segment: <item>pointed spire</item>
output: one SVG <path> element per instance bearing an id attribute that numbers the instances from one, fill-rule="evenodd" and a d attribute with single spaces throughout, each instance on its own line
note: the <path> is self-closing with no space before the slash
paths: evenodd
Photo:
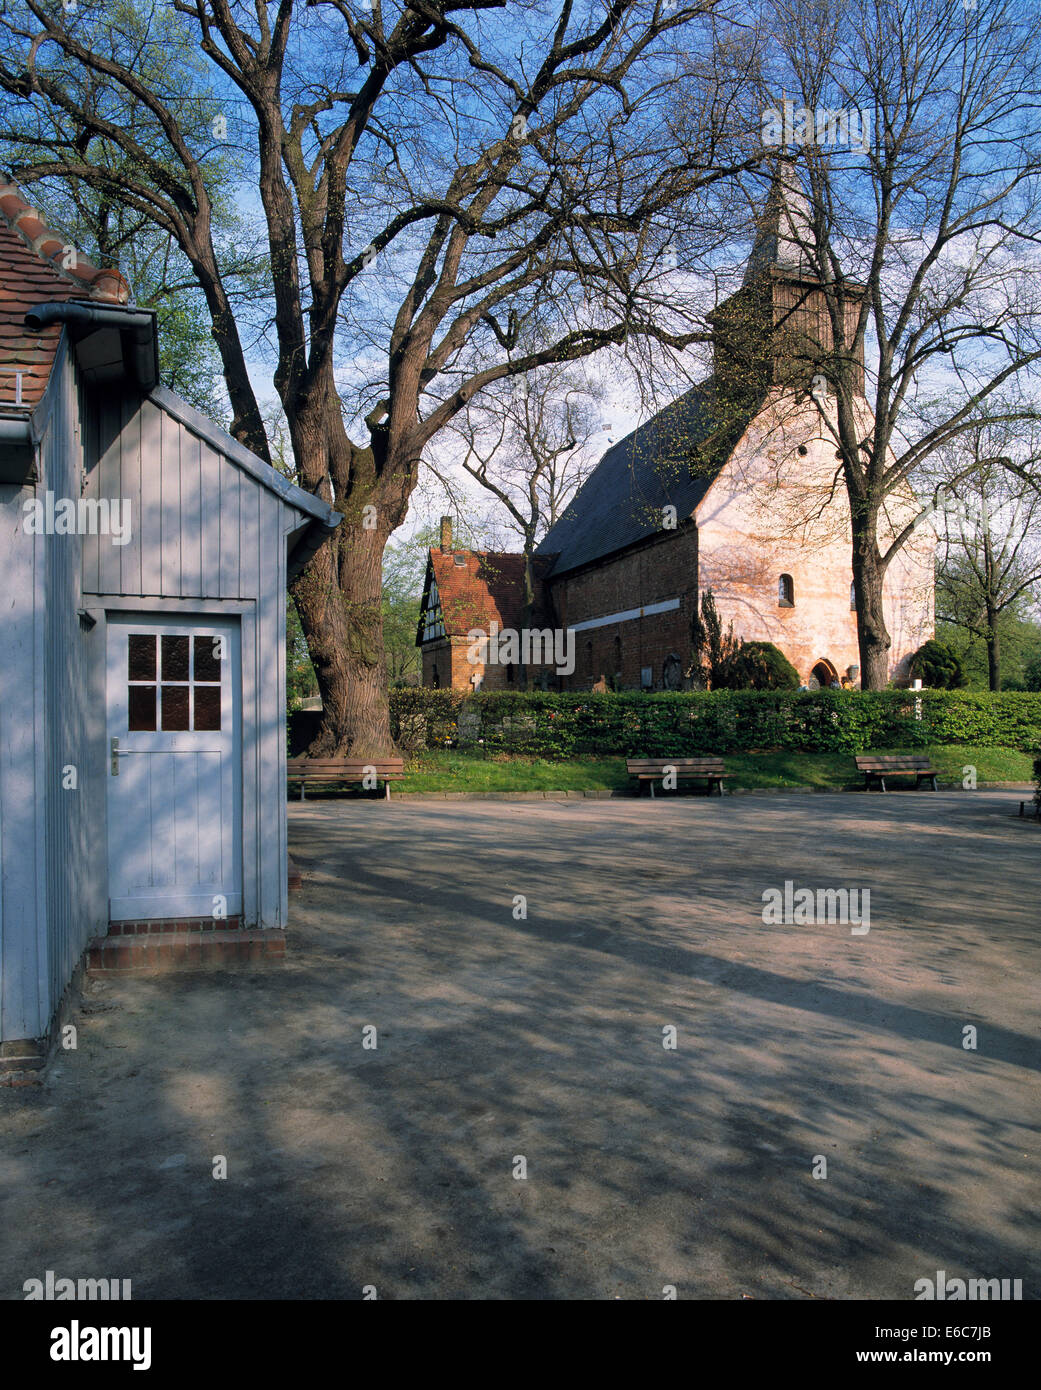
<path id="1" fill-rule="evenodd" d="M 773 266 L 799 278 L 815 278 L 811 254 L 814 241 L 809 203 L 803 191 L 795 162 L 789 155 L 779 154 L 775 163 L 769 191 L 762 211 L 757 219 L 757 230 L 743 281 L 745 285 Z"/>

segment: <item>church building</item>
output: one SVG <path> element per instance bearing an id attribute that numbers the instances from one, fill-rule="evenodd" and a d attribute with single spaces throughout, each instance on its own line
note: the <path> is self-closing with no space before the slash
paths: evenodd
<path id="1" fill-rule="evenodd" d="M 537 549 L 531 581 L 539 623 L 572 633 L 574 670 L 564 676 L 546 663 L 526 675 L 557 688 L 678 689 L 693 660 L 691 624 L 705 591 L 711 590 L 723 624 L 739 639 L 772 642 L 785 654 L 806 686 L 859 686 L 859 659 L 848 503 L 834 440 L 836 403 L 816 365 L 831 348 L 831 326 L 823 291 L 808 265 L 809 213 L 786 164 L 776 173 L 740 288 L 713 311 L 713 373 L 609 449 Z M 418 639 L 423 651 L 423 683 L 492 688 L 467 634 L 494 621 L 506 628 L 526 611 L 523 557 L 442 548 L 431 552 Z M 885 576 L 884 597 L 891 679 L 906 678 L 908 658 L 933 634 L 934 534 L 921 527 L 895 557 Z M 879 529 L 895 532 L 922 511 L 910 488 L 890 498 Z M 859 364 L 864 434 L 872 427 Z M 850 339 L 858 308 L 852 296 L 847 305 Z M 494 683 L 508 684 L 500 666 Z"/>

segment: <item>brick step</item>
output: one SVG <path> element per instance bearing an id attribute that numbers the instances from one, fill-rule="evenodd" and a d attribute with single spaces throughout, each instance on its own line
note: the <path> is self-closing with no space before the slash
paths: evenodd
<path id="1" fill-rule="evenodd" d="M 43 1040 L 36 1039 L 12 1040 L 0 1044 L 0 1076 L 30 1072 L 42 1069 L 46 1059 L 46 1046 Z"/>
<path id="2" fill-rule="evenodd" d="M 211 916 L 179 919 L 154 919 L 110 921 L 107 935 L 111 937 L 123 935 L 184 933 L 203 931 L 208 932 L 219 931 L 226 932 L 242 930 L 241 918 L 236 915 L 228 918 L 215 919 Z"/>
<path id="3" fill-rule="evenodd" d="M 97 937 L 87 947 L 87 972 L 91 977 L 116 972 L 159 972 L 171 970 L 218 969 L 244 963 L 280 963 L 285 957 L 285 934 L 282 930 L 253 929 L 227 931 L 181 931 Z"/>

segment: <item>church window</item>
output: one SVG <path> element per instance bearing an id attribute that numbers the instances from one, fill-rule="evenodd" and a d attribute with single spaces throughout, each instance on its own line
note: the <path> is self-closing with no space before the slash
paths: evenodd
<path id="1" fill-rule="evenodd" d="M 779 576 L 778 587 L 778 605 L 782 607 L 794 607 L 794 584 L 791 575 L 783 574 Z"/>

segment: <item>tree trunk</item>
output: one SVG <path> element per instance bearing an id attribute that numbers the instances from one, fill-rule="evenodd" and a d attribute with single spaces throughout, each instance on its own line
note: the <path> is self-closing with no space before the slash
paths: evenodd
<path id="1" fill-rule="evenodd" d="M 522 636 L 521 641 L 521 660 L 519 666 L 520 688 L 527 690 L 532 676 L 523 660 L 525 648 L 523 634 L 525 629 L 531 630 L 534 626 L 535 600 L 534 567 L 533 569 L 534 537 L 531 532 L 526 532 L 523 544 L 524 564 L 524 600 L 521 611 Z"/>
<path id="2" fill-rule="evenodd" d="M 387 536 L 378 531 L 356 527 L 346 537 L 339 533 L 318 552 L 295 582 L 292 590 L 314 666 L 322 703 L 322 721 L 307 753 L 312 757 L 382 758 L 395 754 L 390 725 L 382 623 L 382 558 Z"/>
<path id="3" fill-rule="evenodd" d="M 393 755 L 382 617 L 382 559 L 389 534 L 402 520 L 415 479 L 415 469 L 386 467 L 380 474 L 372 449 L 358 449 L 346 435 L 331 365 L 317 375 L 307 399 L 290 419 L 296 465 L 302 484 L 331 504 L 345 517 L 338 530 L 315 555 L 291 587 L 323 700 L 321 724 L 307 752 L 312 757 L 382 758 Z"/>
<path id="4" fill-rule="evenodd" d="M 858 640 L 861 670 L 861 689 L 878 690 L 886 688 L 889 681 L 889 655 L 891 639 L 885 624 L 883 605 L 884 570 L 876 541 L 874 516 L 853 519 L 853 541 L 852 562 L 857 612 Z"/>
<path id="5" fill-rule="evenodd" d="M 987 645 L 989 676 L 989 687 L 991 691 L 996 692 L 1001 690 L 1001 665 L 1000 638 L 998 628 L 998 614 L 993 603 L 988 599 L 986 607 L 987 617 Z"/>

